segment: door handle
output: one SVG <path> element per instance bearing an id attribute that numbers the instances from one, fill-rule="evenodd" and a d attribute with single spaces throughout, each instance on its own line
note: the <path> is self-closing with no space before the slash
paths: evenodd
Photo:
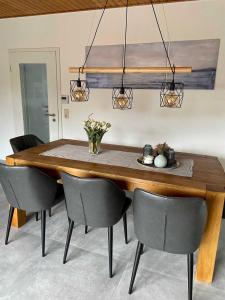
<path id="1" fill-rule="evenodd" d="M 46 112 L 45 116 L 49 116 L 53 117 L 57 116 L 53 113 L 54 114 L 47 113 Z"/>

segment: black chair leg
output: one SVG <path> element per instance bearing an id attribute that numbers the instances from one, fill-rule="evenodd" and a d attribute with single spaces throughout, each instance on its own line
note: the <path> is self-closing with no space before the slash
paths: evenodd
<path id="1" fill-rule="evenodd" d="M 49 217 L 53 216 L 52 215 L 51 207 L 48 211 L 49 213 Z"/>
<path id="2" fill-rule="evenodd" d="M 128 293 L 131 294 L 133 289 L 133 285 L 135 280 L 136 274 L 138 267 L 140 259 L 141 254 L 143 251 L 143 244 L 139 242 L 138 242 L 135 258 L 132 274 L 130 284 Z"/>
<path id="3" fill-rule="evenodd" d="M 127 229 L 127 216 L 126 212 L 123 216 L 123 220 L 124 230 L 125 243 L 128 244 Z"/>
<path id="4" fill-rule="evenodd" d="M 68 230 L 66 243 L 65 248 L 63 260 L 63 264 L 67 263 L 66 262 L 67 255 L 69 247 L 72 234 L 74 226 L 74 221 L 70 220 L 69 222 L 69 226 Z"/>
<path id="5" fill-rule="evenodd" d="M 8 241 L 11 225 L 14 211 L 14 207 L 10 206 L 9 210 L 8 221 L 6 234 L 5 241 L 5 245 L 9 244 L 8 243 Z"/>
<path id="6" fill-rule="evenodd" d="M 39 216 L 38 212 L 35 213 L 36 219 L 37 222 L 39 220 Z"/>
<path id="7" fill-rule="evenodd" d="M 42 248 L 42 257 L 46 256 L 45 255 L 45 239 L 46 223 L 46 211 L 41 211 L 41 232 Z"/>
<path id="8" fill-rule="evenodd" d="M 188 300 L 192 300 L 193 290 L 193 253 L 189 254 L 188 254 L 187 258 L 188 268 Z"/>
<path id="9" fill-rule="evenodd" d="M 89 233 L 88 232 L 88 227 L 89 226 L 85 225 L 85 234 Z"/>
<path id="10" fill-rule="evenodd" d="M 113 257 L 113 226 L 109 226 L 108 229 L 108 245 L 109 261 L 109 276 L 111 279 L 113 275 L 112 273 Z"/>

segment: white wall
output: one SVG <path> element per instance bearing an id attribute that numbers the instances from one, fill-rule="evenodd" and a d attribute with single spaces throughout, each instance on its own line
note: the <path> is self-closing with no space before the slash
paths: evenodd
<path id="1" fill-rule="evenodd" d="M 111 100 L 111 90 L 92 90 L 90 101 L 86 103 L 72 103 L 66 106 L 70 108 L 70 120 L 63 119 L 63 138 L 87 139 L 82 128 L 82 122 L 92 112 L 96 118 L 112 122 L 110 132 L 105 135 L 104 142 L 141 146 L 147 143 L 155 144 L 166 141 L 177 150 L 219 156 L 225 168 L 225 0 L 200 0 L 196 1 L 165 5 L 165 9 L 172 40 L 184 40 L 220 38 L 221 43 L 216 82 L 216 89 L 212 91 L 202 91 L 190 90 L 186 91 L 182 109 L 163 109 L 159 107 L 159 91 L 147 90 L 135 91 L 134 105 L 132 111 L 118 111 L 112 109 Z M 8 49 L 21 48 L 60 47 L 61 71 L 61 90 L 63 94 L 69 94 L 69 81 L 72 77 L 68 72 L 68 66 L 80 66 L 84 58 L 84 48 L 87 42 L 93 17 L 95 25 L 100 12 L 88 12 L 74 13 L 0 20 L 0 159 L 11 153 L 8 141 L 10 137 L 14 136 L 13 112 L 10 89 L 10 79 L 8 57 Z M 132 43 L 161 41 L 159 36 L 150 6 L 129 8 L 129 25 L 128 42 Z M 113 9 L 107 11 L 95 43 L 99 45 L 122 43 L 124 28 L 124 9 Z M 161 21 L 164 25 L 163 11 L 161 6 L 156 6 Z M 165 26 L 162 27 L 165 33 Z"/>

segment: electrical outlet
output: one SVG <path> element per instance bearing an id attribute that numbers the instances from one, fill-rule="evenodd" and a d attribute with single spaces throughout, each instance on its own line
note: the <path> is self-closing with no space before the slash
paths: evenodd
<path id="1" fill-rule="evenodd" d="M 64 109 L 64 117 L 65 119 L 69 119 L 69 109 Z"/>

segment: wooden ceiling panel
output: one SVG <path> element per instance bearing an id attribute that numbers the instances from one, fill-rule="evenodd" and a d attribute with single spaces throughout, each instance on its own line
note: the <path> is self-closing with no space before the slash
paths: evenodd
<path id="1" fill-rule="evenodd" d="M 105 0 L 0 0 L 0 18 L 8 18 L 25 16 L 29 16 L 49 14 L 68 12 L 72 12 L 97 9 L 103 8 L 105 4 Z M 109 0 L 107 8 L 111 8 L 122 7 L 126 5 L 126 0 Z M 129 0 L 129 6 L 141 5 L 145 5 L 150 4 L 150 0 Z M 172 3 L 190 1 L 197 1 L 195 0 L 153 0 L 154 4 L 163 3 Z"/>

